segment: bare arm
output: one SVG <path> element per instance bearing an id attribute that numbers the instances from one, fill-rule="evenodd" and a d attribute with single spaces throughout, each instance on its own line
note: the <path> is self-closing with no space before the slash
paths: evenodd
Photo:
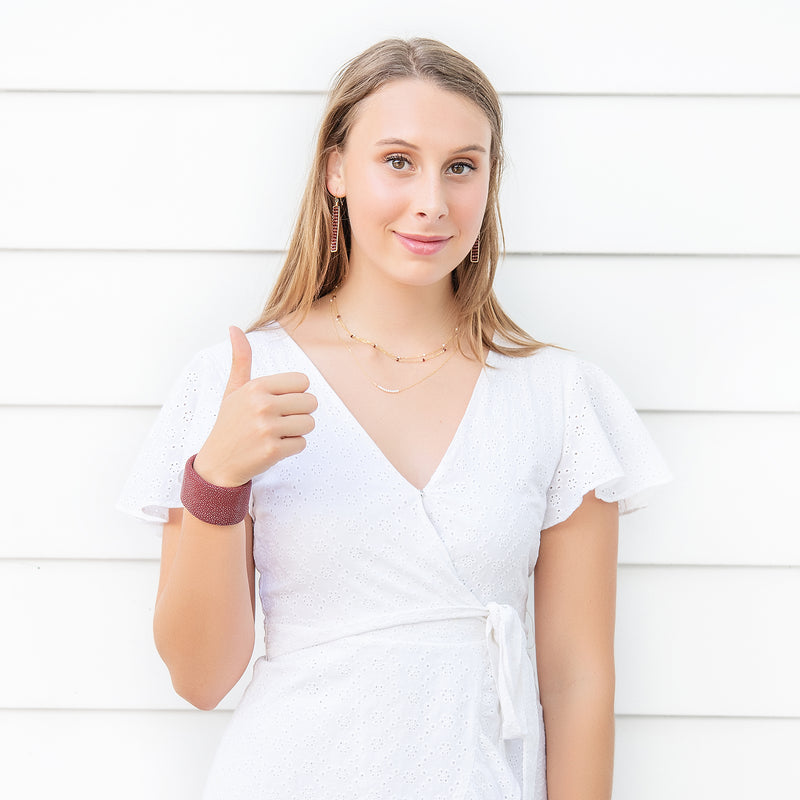
<path id="1" fill-rule="evenodd" d="M 157 648 L 169 671 L 176 691 L 195 706 L 205 709 L 214 708 L 240 678 L 252 655 L 254 640 L 254 597 L 253 526 L 250 517 L 233 526 L 217 526 L 201 521 L 184 509 L 171 509 L 168 523 L 164 526 L 160 578 L 154 618 L 154 635 Z M 214 427 L 196 457 L 193 467 L 204 480 L 219 486 L 241 486 L 282 459 L 303 451 L 306 436 L 313 428 L 311 413 L 316 409 L 316 399 L 308 393 L 308 377 L 295 372 L 251 379 L 252 351 L 242 330 L 231 328 L 232 362 L 229 379 Z"/>
<path id="2" fill-rule="evenodd" d="M 614 741 L 614 638 L 618 528 L 618 504 L 599 501 L 592 491 L 585 496 L 581 505 L 568 519 L 544 531 L 534 577 L 537 661 L 546 733 L 548 800 L 610 800 L 612 785 Z"/>
<path id="3" fill-rule="evenodd" d="M 161 568 L 154 620 L 154 636 L 157 649 L 168 667 L 176 692 L 200 709 L 214 708 L 239 679 L 249 663 L 254 645 L 255 572 L 252 549 L 252 521 L 249 516 L 236 526 L 207 525 L 181 509 L 170 509 L 170 518 L 163 531 Z"/>

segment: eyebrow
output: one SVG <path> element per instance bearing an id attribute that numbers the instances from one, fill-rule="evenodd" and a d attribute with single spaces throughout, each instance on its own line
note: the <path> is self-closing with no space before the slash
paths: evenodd
<path id="1" fill-rule="evenodd" d="M 377 141 L 374 145 L 379 147 L 389 145 L 399 146 L 414 150 L 420 149 L 413 144 L 405 140 L 397 138 L 386 138 Z M 453 155 L 468 152 L 473 152 L 486 153 L 486 149 L 482 146 L 477 144 L 471 144 L 452 151 Z"/>

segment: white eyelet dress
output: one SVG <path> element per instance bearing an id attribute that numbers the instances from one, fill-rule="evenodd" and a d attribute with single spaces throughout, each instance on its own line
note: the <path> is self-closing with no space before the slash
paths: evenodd
<path id="1" fill-rule="evenodd" d="M 452 442 L 426 487 L 420 492 L 396 471 L 303 352 L 281 327 L 275 326 L 248 335 L 253 349 L 253 377 L 289 371 L 306 373 L 319 405 L 306 449 L 253 479 L 254 554 L 265 618 L 266 655 L 257 660 L 252 679 L 221 742 L 207 781 L 204 800 L 544 800 L 546 796 L 544 730 L 530 635 L 526 637 L 526 602 L 542 530 L 567 518 L 591 489 L 624 512 L 637 507 L 643 489 L 669 480 L 669 474 L 639 418 L 616 386 L 601 370 L 567 352 L 547 347 L 524 359 L 491 354 Z M 178 507 L 184 461 L 202 446 L 215 420 L 230 367 L 230 345 L 224 343 L 198 353 L 177 381 L 143 447 L 118 507 L 149 521 L 165 522 L 169 507 Z"/>

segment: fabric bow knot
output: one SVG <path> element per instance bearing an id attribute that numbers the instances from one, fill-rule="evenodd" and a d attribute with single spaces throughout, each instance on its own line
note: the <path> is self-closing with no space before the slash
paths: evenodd
<path id="1" fill-rule="evenodd" d="M 490 602 L 487 606 L 486 638 L 491 666 L 497 690 L 502 720 L 502 734 L 504 739 L 524 737 L 528 735 L 528 717 L 532 710 L 535 690 L 535 676 L 528 652 L 525 630 L 518 614 L 512 606 Z"/>

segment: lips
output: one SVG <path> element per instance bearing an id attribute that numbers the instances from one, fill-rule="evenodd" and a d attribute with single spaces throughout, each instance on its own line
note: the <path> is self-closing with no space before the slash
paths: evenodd
<path id="1" fill-rule="evenodd" d="M 401 233 L 394 231 L 393 233 L 404 247 L 411 252 L 417 255 L 432 255 L 438 253 L 445 247 L 452 237 L 430 236 Z"/>

